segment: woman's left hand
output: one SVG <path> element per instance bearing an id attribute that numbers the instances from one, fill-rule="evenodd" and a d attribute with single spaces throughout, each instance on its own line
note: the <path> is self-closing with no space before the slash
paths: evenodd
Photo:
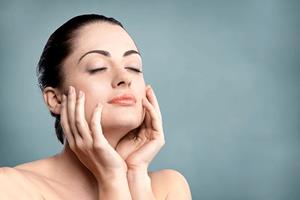
<path id="1" fill-rule="evenodd" d="M 119 143 L 116 148 L 116 150 L 121 156 L 125 161 L 129 170 L 135 170 L 146 169 L 155 156 L 159 151 L 165 143 L 162 122 L 162 118 L 158 102 L 153 90 L 151 87 L 146 87 L 146 97 L 142 101 L 143 106 L 145 109 L 145 115 L 144 120 L 139 128 L 126 135 Z"/>

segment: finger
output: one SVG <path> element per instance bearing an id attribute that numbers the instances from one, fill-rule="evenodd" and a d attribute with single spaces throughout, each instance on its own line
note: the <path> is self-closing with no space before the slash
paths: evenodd
<path id="1" fill-rule="evenodd" d="M 151 117 L 148 111 L 149 110 L 146 110 L 145 115 L 145 124 L 146 128 L 148 128 L 152 126 L 151 121 Z"/>
<path id="2" fill-rule="evenodd" d="M 138 149 L 134 152 L 135 156 L 135 159 L 140 161 L 141 163 L 145 163 L 149 164 L 157 154 L 164 144 L 165 142 L 163 138 L 159 138 L 158 140 L 151 140 L 147 142 L 143 143 L 143 145 Z"/>
<path id="3" fill-rule="evenodd" d="M 89 127 L 86 121 L 85 116 L 84 104 L 85 100 L 85 96 L 83 92 L 81 91 L 79 91 L 79 94 L 76 102 L 75 115 L 75 123 L 76 127 L 83 139 L 84 140 L 88 141 L 86 142 L 91 142 L 92 140 L 92 138 L 90 132 Z"/>
<path id="4" fill-rule="evenodd" d="M 161 113 L 157 98 L 156 97 L 156 96 L 152 87 L 149 84 L 146 94 L 146 96 L 151 104 L 154 106 L 155 110 L 159 113 L 159 117 L 161 118 Z"/>
<path id="5" fill-rule="evenodd" d="M 101 104 L 97 104 L 97 105 L 92 115 L 91 122 L 90 126 L 91 126 L 93 141 L 94 141 L 94 145 L 97 146 L 102 147 L 103 145 L 103 144 L 107 143 L 107 141 L 103 134 L 101 126 L 101 118 L 103 107 Z"/>
<path id="6" fill-rule="evenodd" d="M 75 110 L 76 94 L 75 90 L 71 85 L 69 88 L 67 104 L 67 112 L 68 116 L 69 124 L 75 140 L 75 142 L 80 139 L 82 139 L 82 138 L 76 127 L 75 123 Z"/>
<path id="7" fill-rule="evenodd" d="M 70 128 L 67 116 L 67 98 L 63 93 L 61 108 L 60 121 L 63 131 L 64 134 L 70 146 L 74 146 L 74 138 Z"/>
<path id="8" fill-rule="evenodd" d="M 149 99 L 143 99 L 143 101 L 142 99 L 143 105 L 146 109 L 146 113 L 148 110 L 151 120 L 151 124 L 152 128 L 156 131 L 161 131 L 162 127 L 161 128 L 162 124 L 161 126 L 161 120 L 153 105 L 147 100 Z"/>

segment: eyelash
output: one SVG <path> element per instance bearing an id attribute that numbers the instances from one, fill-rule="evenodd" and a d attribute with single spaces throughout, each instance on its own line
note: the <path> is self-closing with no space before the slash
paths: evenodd
<path id="1" fill-rule="evenodd" d="M 103 71 L 107 69 L 106 67 L 101 67 L 103 68 L 98 68 L 90 70 L 88 71 L 92 74 L 93 74 L 99 71 Z"/>
<path id="2" fill-rule="evenodd" d="M 90 70 L 88 71 L 92 74 L 93 74 L 99 71 L 103 71 L 107 69 L 106 67 L 101 67 L 103 68 L 98 68 Z M 132 67 L 127 67 L 124 69 L 128 69 L 133 71 L 137 73 L 142 73 L 142 71 L 140 69 Z"/>
<path id="3" fill-rule="evenodd" d="M 126 67 L 126 69 L 129 69 L 133 71 L 138 73 L 142 73 L 142 71 L 140 69 L 132 67 Z"/>

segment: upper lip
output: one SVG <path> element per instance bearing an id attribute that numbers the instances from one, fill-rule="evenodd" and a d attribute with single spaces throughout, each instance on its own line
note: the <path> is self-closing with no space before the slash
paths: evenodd
<path id="1" fill-rule="evenodd" d="M 123 101 L 130 101 L 134 103 L 136 103 L 136 99 L 134 95 L 130 94 L 123 94 L 113 97 L 111 100 L 110 99 L 108 103 L 117 103 Z"/>

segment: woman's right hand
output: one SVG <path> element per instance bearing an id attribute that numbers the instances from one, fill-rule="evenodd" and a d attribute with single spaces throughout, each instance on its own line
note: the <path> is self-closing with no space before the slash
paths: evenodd
<path id="1" fill-rule="evenodd" d="M 93 173 L 98 182 L 102 182 L 108 180 L 116 179 L 121 176 L 126 176 L 127 166 L 125 162 L 117 152 L 112 147 L 108 142 L 102 133 L 101 122 L 102 105 L 98 104 L 93 112 L 89 127 L 85 117 L 84 105 L 85 99 L 84 93 L 80 91 L 78 97 L 76 97 L 76 91 L 71 85 L 68 92 L 68 96 L 64 95 L 63 96 L 61 111 L 61 123 L 63 131 L 71 149 L 82 163 Z"/>

